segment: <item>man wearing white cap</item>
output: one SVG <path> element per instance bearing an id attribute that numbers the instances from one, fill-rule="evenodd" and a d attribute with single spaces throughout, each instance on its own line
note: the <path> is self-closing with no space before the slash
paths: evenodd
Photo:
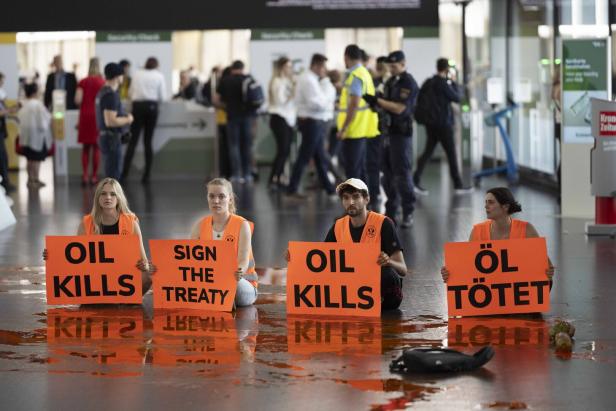
<path id="1" fill-rule="evenodd" d="M 402 301 L 402 277 L 406 276 L 407 270 L 400 242 L 394 224 L 391 219 L 382 214 L 376 213 L 367 209 L 370 199 L 367 185 L 361 179 L 351 178 L 337 186 L 336 191 L 340 198 L 345 211 L 345 216 L 337 220 L 328 233 L 324 241 L 346 243 L 356 242 L 367 243 L 379 243 L 381 251 L 377 262 L 381 267 L 381 302 L 383 310 L 397 309 Z"/>

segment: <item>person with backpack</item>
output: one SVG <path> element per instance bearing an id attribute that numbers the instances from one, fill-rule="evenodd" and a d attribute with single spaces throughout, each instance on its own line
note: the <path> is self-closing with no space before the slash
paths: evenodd
<path id="1" fill-rule="evenodd" d="M 244 73 L 245 65 L 241 60 L 232 62 L 230 75 L 221 79 L 216 89 L 216 93 L 213 100 L 215 106 L 225 109 L 227 114 L 227 134 L 231 167 L 231 182 L 249 183 L 253 182 L 252 167 L 252 149 L 254 125 L 257 111 L 264 102 L 264 96 L 263 89 L 253 77 Z"/>
<path id="2" fill-rule="evenodd" d="M 412 136 L 413 132 L 412 119 L 416 98 L 419 88 L 413 76 L 406 71 L 405 54 L 399 50 L 389 54 L 387 61 L 391 75 L 385 84 L 383 97 L 364 95 L 363 97 L 375 111 L 378 106 L 384 113 L 382 119 L 385 123 L 382 127 L 385 137 L 383 142 L 382 159 L 383 178 L 382 182 L 387 198 L 385 206 L 387 216 L 396 222 L 396 214 L 401 206 L 402 212 L 401 228 L 408 228 L 412 226 L 415 200 L 412 177 Z"/>
<path id="3" fill-rule="evenodd" d="M 426 195 L 430 192 L 421 186 L 421 176 L 437 145 L 440 142 L 447 156 L 450 172 L 454 185 L 455 194 L 463 194 L 472 192 L 472 188 L 464 187 L 458 167 L 454 136 L 454 120 L 451 102 L 459 103 L 463 94 L 455 80 L 455 74 L 450 73 L 448 59 L 440 58 L 437 61 L 437 73 L 423 83 L 419 93 L 415 115 L 417 122 L 426 126 L 427 139 L 424 151 L 419 160 L 413 178 L 415 192 L 422 195 Z"/>

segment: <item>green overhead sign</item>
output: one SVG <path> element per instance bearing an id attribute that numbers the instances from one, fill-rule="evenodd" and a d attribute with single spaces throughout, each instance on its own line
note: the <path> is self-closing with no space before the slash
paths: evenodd
<path id="1" fill-rule="evenodd" d="M 137 42 L 171 42 L 171 32 L 167 31 L 161 32 L 102 32 L 96 31 L 96 42 L 130 42 L 132 43 Z"/>

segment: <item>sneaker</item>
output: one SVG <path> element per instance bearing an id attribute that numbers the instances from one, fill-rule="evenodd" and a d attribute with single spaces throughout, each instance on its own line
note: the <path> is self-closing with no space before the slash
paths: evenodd
<path id="1" fill-rule="evenodd" d="M 401 228 L 408 228 L 412 227 L 413 223 L 414 223 L 414 219 L 412 214 L 409 214 L 411 215 L 404 216 L 400 224 Z"/>
<path id="2" fill-rule="evenodd" d="M 457 195 L 468 194 L 473 192 L 474 191 L 473 187 L 463 187 L 459 188 L 455 188 L 454 193 Z"/>
<path id="3" fill-rule="evenodd" d="M 417 184 L 414 184 L 414 192 L 419 195 L 427 196 L 429 193 L 430 192 L 426 189 Z"/>

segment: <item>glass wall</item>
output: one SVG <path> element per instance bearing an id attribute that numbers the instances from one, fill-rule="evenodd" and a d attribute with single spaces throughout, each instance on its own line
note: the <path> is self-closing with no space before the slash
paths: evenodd
<path id="1" fill-rule="evenodd" d="M 482 137 L 483 156 L 504 160 L 505 154 L 501 136 L 494 124 L 486 121 L 493 113 L 515 102 L 517 106 L 510 114 L 506 125 L 516 161 L 519 166 L 553 175 L 555 170 L 555 133 L 552 94 L 552 80 L 555 74 L 553 29 L 554 11 L 552 2 L 527 2 L 516 0 L 502 1 L 477 1 L 468 6 L 466 16 L 466 30 L 469 58 L 469 88 L 471 108 L 479 120 L 473 122 L 474 132 Z"/>

